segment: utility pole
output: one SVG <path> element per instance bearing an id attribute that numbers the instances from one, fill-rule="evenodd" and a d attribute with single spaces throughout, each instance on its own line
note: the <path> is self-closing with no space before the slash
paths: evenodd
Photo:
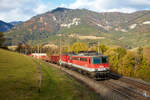
<path id="1" fill-rule="evenodd" d="M 70 40 L 68 36 L 68 54 L 70 51 Z"/>
<path id="2" fill-rule="evenodd" d="M 41 63 L 39 57 L 40 59 L 40 49 L 39 44 L 38 45 L 38 53 L 39 53 L 38 57 L 38 61 L 39 65 L 40 73 L 39 86 L 38 92 L 40 93 L 41 91 L 42 78 L 42 68 Z M 39 38 L 40 40 L 40 38 L 39 36 L 37 41 L 39 42 L 37 43 L 41 43 L 40 42 Z M 41 32 L 41 31 L 40 30 L 40 32 Z"/>
<path id="3" fill-rule="evenodd" d="M 39 43 L 38 46 L 38 53 L 40 53 L 39 47 Z"/>
<path id="4" fill-rule="evenodd" d="M 60 42 L 59 40 L 60 44 L 60 52 L 59 50 L 60 58 L 60 66 L 61 64 L 61 45 L 62 47 L 61 40 L 61 35 L 60 38 Z"/>
<path id="5" fill-rule="evenodd" d="M 100 42 L 98 40 L 98 55 L 100 53 L 99 46 L 100 46 Z"/>

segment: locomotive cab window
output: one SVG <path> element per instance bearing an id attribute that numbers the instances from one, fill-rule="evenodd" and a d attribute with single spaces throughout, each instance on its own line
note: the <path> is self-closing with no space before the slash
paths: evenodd
<path id="1" fill-rule="evenodd" d="M 95 64 L 108 63 L 108 57 L 104 56 L 100 57 L 93 57 L 92 62 L 94 64 Z"/>
<path id="2" fill-rule="evenodd" d="M 93 57 L 93 64 L 98 64 L 102 63 L 101 60 L 101 58 L 99 57 Z"/>

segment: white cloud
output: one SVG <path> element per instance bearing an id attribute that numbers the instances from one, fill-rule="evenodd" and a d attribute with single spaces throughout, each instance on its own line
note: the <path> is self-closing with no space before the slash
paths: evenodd
<path id="1" fill-rule="evenodd" d="M 75 2 L 69 5 L 69 8 L 75 9 L 78 8 L 85 8 L 90 10 L 99 11 L 97 12 L 102 12 L 106 11 L 107 12 L 111 11 L 126 12 L 130 13 L 135 11 L 137 10 L 141 10 L 141 9 L 143 10 L 148 8 L 149 9 L 150 4 L 150 0 L 76 0 Z"/>
<path id="2" fill-rule="evenodd" d="M 53 7 L 54 9 L 55 5 L 50 3 L 45 4 L 41 1 L 43 0 L 12 0 L 14 1 L 10 0 L 0 0 L 0 20 L 3 20 L 8 22 L 10 21 L 14 21 L 18 20 L 19 22 L 19 20 L 23 21 L 27 20 L 32 17 L 38 14 L 40 14 L 52 9 Z"/>
<path id="3" fill-rule="evenodd" d="M 129 2 L 136 5 L 150 5 L 150 0 L 126 0 Z"/>
<path id="4" fill-rule="evenodd" d="M 40 5 L 32 11 L 36 12 L 34 13 L 40 14 L 47 11 L 48 9 L 48 7 L 46 5 L 42 4 Z"/>
<path id="5" fill-rule="evenodd" d="M 0 0 L 0 20 L 3 20 L 8 22 L 11 21 L 21 20 L 23 21 L 28 19 L 38 14 L 40 14 L 53 9 L 54 8 L 56 8 L 56 6 L 70 8 L 74 9 L 79 8 L 84 8 L 95 11 L 100 12 L 110 12 L 114 11 L 125 12 L 129 12 L 127 13 L 133 12 L 139 10 L 145 10 L 143 9 L 149 10 L 150 8 L 150 0 L 75 0 L 73 3 L 69 4 L 69 0 L 68 0 L 67 4 L 63 3 L 67 1 L 62 0 L 58 0 L 62 3 L 54 4 L 53 5 L 54 0 L 53 2 L 50 0 L 49 1 L 47 0 L 47 3 L 44 3 L 45 0 Z"/>
<path id="6" fill-rule="evenodd" d="M 67 8 L 69 6 L 67 5 L 62 3 L 59 7 L 63 7 Z"/>
<path id="7" fill-rule="evenodd" d="M 131 13 L 136 11 L 136 9 L 132 8 L 121 8 L 119 9 L 111 9 L 104 11 L 107 12 L 118 12 Z"/>

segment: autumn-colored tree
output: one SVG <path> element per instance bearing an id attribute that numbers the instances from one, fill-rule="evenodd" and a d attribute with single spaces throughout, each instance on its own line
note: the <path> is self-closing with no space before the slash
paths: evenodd
<path id="1" fill-rule="evenodd" d="M 104 44 L 100 44 L 99 47 L 99 49 L 102 54 L 108 50 L 108 46 L 107 48 Z"/>
<path id="2" fill-rule="evenodd" d="M 88 49 L 92 51 L 98 51 L 96 52 L 100 51 L 98 52 L 104 54 L 108 49 L 108 47 L 103 44 L 98 45 L 100 46 L 96 45 L 95 45 Z"/>
<path id="3" fill-rule="evenodd" d="M 117 48 L 109 48 L 104 54 L 109 56 L 109 62 L 111 69 L 111 71 L 116 72 L 123 75 L 127 76 L 140 78 L 146 80 L 150 81 L 150 66 L 148 62 L 147 57 L 144 56 L 144 52 L 142 47 L 139 47 L 137 51 L 138 52 L 132 51 L 132 52 L 127 50 L 123 48 L 119 48 L 121 47 Z"/>
<path id="4" fill-rule="evenodd" d="M 114 48 L 104 49 L 107 50 L 103 53 L 107 55 L 108 55 L 109 59 L 110 66 L 113 71 L 119 73 L 119 70 L 123 70 L 119 68 L 123 67 L 121 65 L 121 63 L 123 58 L 126 54 L 126 49 L 120 47 L 118 48 Z"/>
<path id="5" fill-rule="evenodd" d="M 92 46 L 87 49 L 90 51 L 98 51 L 97 46 Z"/>
<path id="6" fill-rule="evenodd" d="M 117 72 L 118 68 L 119 60 L 118 59 L 118 55 L 116 51 L 115 53 L 115 49 L 111 48 L 107 50 L 104 54 L 108 56 L 109 58 L 109 62 L 111 70 Z"/>
<path id="7" fill-rule="evenodd" d="M 127 49 L 123 48 L 120 47 L 115 50 L 115 51 L 118 55 L 118 59 L 120 59 L 126 55 L 126 50 Z"/>
<path id="8" fill-rule="evenodd" d="M 72 45 L 71 50 L 71 52 L 73 52 L 77 53 L 81 51 L 87 51 L 88 50 L 88 46 L 84 43 L 80 42 L 76 42 Z"/>
<path id="9" fill-rule="evenodd" d="M 70 46 L 62 46 L 62 53 L 65 53 L 70 52 Z"/>
<path id="10" fill-rule="evenodd" d="M 143 48 L 141 47 L 139 47 L 137 51 L 137 53 L 139 57 L 137 59 L 139 66 L 142 62 L 143 58 Z"/>
<path id="11" fill-rule="evenodd" d="M 142 55 L 143 55 L 143 48 L 141 47 L 139 47 L 137 51 L 137 54 Z"/>
<path id="12" fill-rule="evenodd" d="M 127 52 L 127 54 L 122 58 L 122 62 L 120 62 L 119 69 L 118 71 L 122 74 L 128 76 L 134 76 L 134 72 L 136 69 L 135 70 L 136 63 L 135 58 L 135 54 L 131 52 Z"/>

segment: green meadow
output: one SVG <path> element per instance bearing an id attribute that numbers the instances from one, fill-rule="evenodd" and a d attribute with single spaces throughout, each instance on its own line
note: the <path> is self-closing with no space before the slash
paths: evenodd
<path id="1" fill-rule="evenodd" d="M 84 85 L 78 82 L 73 78 L 65 73 L 57 69 L 52 67 L 48 64 L 44 62 L 40 61 L 38 61 L 30 57 L 20 54 L 0 49 L 0 100 L 99 100 L 100 96 L 95 93 L 88 88 Z M 41 63 L 42 71 L 42 81 L 40 94 L 38 91 L 39 84 L 40 72 L 39 62 Z"/>

